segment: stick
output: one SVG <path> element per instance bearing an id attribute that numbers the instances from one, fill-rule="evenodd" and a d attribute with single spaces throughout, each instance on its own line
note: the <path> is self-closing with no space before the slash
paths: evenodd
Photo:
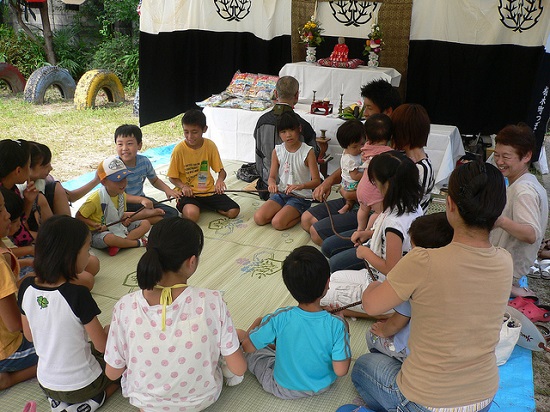
<path id="1" fill-rule="evenodd" d="M 354 302 L 347 305 L 330 310 L 330 311 L 328 312 L 333 314 L 346 309 L 362 304 L 362 303 L 361 299 L 360 301 Z"/>

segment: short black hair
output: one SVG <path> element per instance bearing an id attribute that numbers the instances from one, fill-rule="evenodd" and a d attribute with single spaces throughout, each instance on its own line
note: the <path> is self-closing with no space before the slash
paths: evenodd
<path id="1" fill-rule="evenodd" d="M 154 225 L 151 230 L 145 252 L 138 262 L 137 271 L 137 276 L 138 284 L 141 289 L 151 290 L 161 279 L 164 272 L 177 272 L 185 261 L 193 256 L 199 257 L 204 244 L 204 237 L 201 228 L 194 222 L 186 218 L 172 217 L 162 220 Z"/>
<path id="2" fill-rule="evenodd" d="M 388 187 L 383 199 L 383 204 L 384 210 L 388 209 L 397 209 L 397 215 L 399 216 L 405 213 L 412 213 L 417 210 L 423 195 L 423 189 L 419 182 L 419 172 L 415 163 L 402 152 L 392 150 L 374 156 L 369 163 L 368 172 L 369 179 L 373 184 L 376 180 L 383 184 L 388 183 Z"/>
<path id="3" fill-rule="evenodd" d="M 51 151 L 47 145 L 37 142 L 31 142 L 30 140 L 29 144 L 31 159 L 31 165 L 30 163 L 31 168 L 37 166 L 42 166 L 46 165 L 51 162 L 52 155 Z"/>
<path id="4" fill-rule="evenodd" d="M 401 103 L 401 98 L 397 89 L 393 87 L 390 83 L 382 79 L 374 80 L 361 87 L 361 97 L 370 99 L 382 112 L 389 109 L 395 110 Z"/>
<path id="5" fill-rule="evenodd" d="M 277 117 L 276 124 L 276 129 L 279 134 L 282 131 L 292 129 L 290 130 L 295 130 L 300 128 L 301 124 L 298 115 L 292 110 L 283 112 L 280 116 Z"/>
<path id="6" fill-rule="evenodd" d="M 136 140 L 138 144 L 142 144 L 142 132 L 139 126 L 130 124 L 124 124 L 116 128 L 114 134 L 114 138 L 115 144 L 118 137 L 131 137 L 133 136 Z"/>
<path id="7" fill-rule="evenodd" d="M 392 127 L 392 121 L 390 117 L 385 114 L 381 113 L 377 113 L 369 116 L 366 120 L 364 126 L 367 140 L 371 143 L 389 142 L 391 138 L 393 130 Z"/>
<path id="8" fill-rule="evenodd" d="M 533 130 L 525 123 L 522 122 L 517 125 L 508 125 L 506 126 L 498 132 L 495 138 L 495 144 L 499 144 L 509 146 L 513 148 L 521 159 L 525 157 L 530 151 L 532 155 L 535 150 L 535 136 Z"/>
<path id="9" fill-rule="evenodd" d="M 30 159 L 30 149 L 28 141 L 21 139 L 15 140 L 5 139 L 0 141 L 0 179 L 4 178 L 14 171 L 18 167 L 25 167 L 28 163 Z"/>
<path id="10" fill-rule="evenodd" d="M 36 240 L 35 249 L 34 270 L 38 278 L 44 282 L 52 284 L 57 282 L 61 277 L 68 281 L 72 280 L 77 278 L 77 270 L 76 263 L 78 254 L 84 245 L 87 239 L 91 236 L 89 230 L 85 224 L 81 221 L 65 215 L 56 215 L 51 217 L 41 224 Z"/>
<path id="11" fill-rule="evenodd" d="M 0 185 L 0 191 L 4 199 L 5 206 L 6 210 L 10 213 L 10 219 L 12 222 L 23 216 L 24 212 L 24 203 L 23 199 L 12 190 L 6 188 Z"/>
<path id="12" fill-rule="evenodd" d="M 452 240 L 454 231 L 447 219 L 445 211 L 421 216 L 415 219 L 411 224 L 409 229 L 409 233 L 411 241 L 416 246 L 426 248 L 439 248 L 448 245 Z"/>
<path id="13" fill-rule="evenodd" d="M 328 261 L 322 253 L 314 247 L 306 245 L 296 248 L 285 258 L 282 268 L 282 274 L 285 285 L 295 300 L 301 303 L 311 303 L 323 296 L 327 282 L 330 277 L 330 269 Z"/>
<path id="14" fill-rule="evenodd" d="M 345 149 L 351 144 L 361 142 L 366 136 L 365 129 L 363 125 L 358 119 L 352 119 L 348 120 L 339 126 L 336 135 L 338 141 L 341 147 Z"/>
<path id="15" fill-rule="evenodd" d="M 196 125 L 204 129 L 207 125 L 206 121 L 206 117 L 202 111 L 198 109 L 191 109 L 187 110 L 182 118 L 182 125 Z"/>
<path id="16" fill-rule="evenodd" d="M 497 219 L 501 215 L 506 203 L 506 187 L 504 177 L 500 171 L 494 166 L 488 163 L 477 161 L 473 161 L 464 164 L 454 169 L 449 179 L 448 190 L 448 194 L 457 206 L 459 214 L 466 224 L 468 226 L 484 229 L 490 231 L 493 227 Z"/>

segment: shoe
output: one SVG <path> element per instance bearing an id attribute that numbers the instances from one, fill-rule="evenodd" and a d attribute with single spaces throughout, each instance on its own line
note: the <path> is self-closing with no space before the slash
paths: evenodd
<path id="1" fill-rule="evenodd" d="M 48 397 L 48 401 L 50 405 L 51 409 L 52 412 L 61 412 L 65 411 L 68 406 L 69 408 L 69 404 L 64 402 L 59 401 Z"/>
<path id="2" fill-rule="evenodd" d="M 93 412 L 100 408 L 104 403 L 106 399 L 106 392 L 104 391 L 92 398 L 84 402 L 72 404 L 66 408 L 66 412 L 78 412 L 82 411 L 89 412 Z"/>
<path id="3" fill-rule="evenodd" d="M 541 277 L 541 278 L 546 280 L 550 280 L 550 259 L 544 259 L 539 261 L 539 266 Z"/>
<path id="4" fill-rule="evenodd" d="M 108 248 L 108 254 L 111 256 L 115 256 L 120 250 L 120 248 L 118 247 L 112 246 Z"/>
<path id="5" fill-rule="evenodd" d="M 541 272 L 540 268 L 536 265 L 532 265 L 534 266 L 531 266 L 527 275 L 530 278 L 537 279 L 541 278 Z"/>
<path id="6" fill-rule="evenodd" d="M 538 306 L 531 302 L 528 302 L 527 304 L 518 309 L 530 320 L 533 322 L 550 322 L 550 311 L 548 306 Z"/>
<path id="7" fill-rule="evenodd" d="M 533 296 L 529 296 L 521 297 L 523 296 L 519 296 L 510 300 L 508 303 L 508 305 L 515 308 L 516 309 L 520 310 L 525 306 L 530 303 L 536 305 L 537 304 L 539 300 L 537 297 Z"/>

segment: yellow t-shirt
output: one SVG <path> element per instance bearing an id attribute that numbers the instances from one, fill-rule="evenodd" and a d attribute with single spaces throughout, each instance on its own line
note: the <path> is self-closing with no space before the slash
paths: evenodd
<path id="1" fill-rule="evenodd" d="M 218 150 L 214 142 L 205 138 L 202 147 L 198 149 L 193 149 L 188 146 L 185 140 L 181 142 L 175 147 L 171 157 L 170 164 L 166 175 L 171 178 L 177 178 L 192 188 L 194 194 L 200 196 L 201 192 L 214 192 L 214 181 L 210 169 L 217 173 L 219 173 L 223 166 Z"/>
<path id="2" fill-rule="evenodd" d="M 2 255 L 0 258 L 0 299 L 5 298 L 15 293 L 16 295 L 18 289 L 16 283 L 16 275 L 12 270 L 9 263 L 6 260 L 4 253 L 10 253 L 5 249 L 0 247 L 0 254 Z M 0 316 L 0 360 L 3 360 L 10 356 L 18 349 L 22 342 L 23 336 L 20 331 L 13 332 L 9 331 Z M 14 268 L 18 273 L 18 264 Z"/>
<path id="3" fill-rule="evenodd" d="M 104 215 L 103 211 L 101 207 L 100 200 L 99 191 L 96 191 L 89 196 L 86 200 L 84 204 L 80 207 L 79 211 L 82 216 L 91 220 L 97 223 L 105 224 L 104 219 Z M 117 194 L 116 196 L 110 198 L 114 205 L 117 210 L 119 206 L 118 201 L 119 198 Z M 126 193 L 124 193 L 124 209 L 126 212 Z M 96 229 L 91 226 L 88 227 L 92 230 Z"/>

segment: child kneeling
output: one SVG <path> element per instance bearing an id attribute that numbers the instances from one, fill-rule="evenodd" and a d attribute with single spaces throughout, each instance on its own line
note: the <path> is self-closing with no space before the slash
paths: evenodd
<path id="1" fill-rule="evenodd" d="M 319 301 L 327 291 L 330 274 L 328 262 L 318 250 L 311 246 L 301 246 L 289 254 L 283 263 L 282 273 L 284 282 L 291 295 L 299 302 L 297 306 L 286 307 L 255 321 L 248 331 L 238 330 L 239 338 L 247 355 L 248 368 L 258 379 L 265 390 L 282 399 L 294 399 L 316 395 L 328 390 L 337 377 L 347 375 L 351 358 L 348 326 L 345 320 L 322 309 Z M 276 343 L 276 350 L 270 347 Z"/>

